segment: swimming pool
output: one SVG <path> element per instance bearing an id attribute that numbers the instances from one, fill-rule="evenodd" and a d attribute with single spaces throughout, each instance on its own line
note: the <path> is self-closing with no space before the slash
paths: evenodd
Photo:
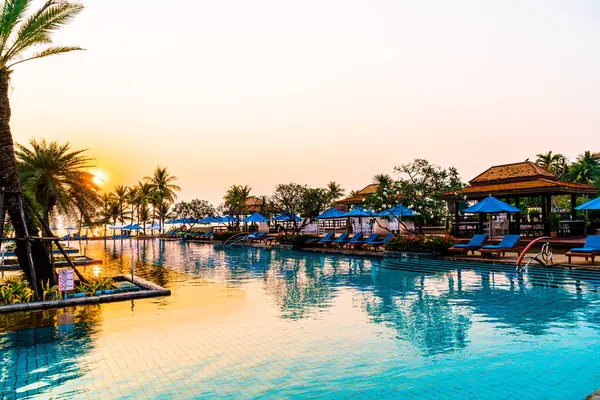
<path id="1" fill-rule="evenodd" d="M 247 249 L 225 250 L 206 244 L 127 240 L 89 243 L 85 253 L 104 259 L 103 267 L 86 266 L 85 274 L 98 275 L 129 272 L 133 256 L 137 274 L 173 290 L 171 297 L 81 307 L 74 309 L 0 316 L 0 398 L 15 398 L 289 398 L 322 397 L 326 398 L 503 399 L 581 399 L 600 387 L 600 273 L 534 269 L 524 276 L 515 275 L 513 268 L 493 265 L 461 264 L 439 261 L 405 262 L 315 254 L 282 250 Z"/>

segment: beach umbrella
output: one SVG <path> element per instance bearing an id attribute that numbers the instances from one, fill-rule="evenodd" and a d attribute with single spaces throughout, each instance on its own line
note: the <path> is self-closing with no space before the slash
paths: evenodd
<path id="1" fill-rule="evenodd" d="M 371 217 L 375 215 L 373 212 L 365 210 L 361 208 L 355 208 L 344 214 L 344 217 L 352 218 Z"/>
<path id="2" fill-rule="evenodd" d="M 597 198 L 576 207 L 575 209 L 580 211 L 583 210 L 599 210 L 600 208 L 600 197 Z"/>
<path id="3" fill-rule="evenodd" d="M 334 234 L 336 230 L 335 225 L 335 219 L 340 219 L 345 217 L 345 213 L 337 209 L 332 207 L 321 214 L 314 219 L 321 220 L 325 220 L 329 219 L 333 220 Z"/>
<path id="4" fill-rule="evenodd" d="M 165 224 L 175 224 L 180 223 L 180 220 L 178 219 L 170 219 L 166 221 Z"/>
<path id="5" fill-rule="evenodd" d="M 413 212 L 413 211 L 401 204 L 398 204 L 390 209 L 384 210 L 376 214 L 377 216 L 382 217 L 412 217 L 417 215 Z"/>
<path id="6" fill-rule="evenodd" d="M 75 231 L 78 229 L 75 227 L 70 226 L 70 227 L 65 228 L 65 230 L 70 231 Z"/>
<path id="7" fill-rule="evenodd" d="M 141 230 L 143 229 L 140 225 L 136 224 L 132 224 L 124 226 L 120 229 L 125 230 Z"/>
<path id="8" fill-rule="evenodd" d="M 256 212 L 251 215 L 243 220 L 243 222 L 250 223 L 261 223 L 266 222 L 269 220 L 257 212 Z"/>
<path id="9" fill-rule="evenodd" d="M 330 208 L 315 218 L 316 219 L 318 220 L 335 219 L 345 218 L 345 213 L 335 208 Z"/>
<path id="10" fill-rule="evenodd" d="M 302 220 L 299 216 L 289 213 L 291 214 L 280 214 L 271 218 L 275 221 L 280 222 L 287 222 L 300 221 Z"/>
<path id="11" fill-rule="evenodd" d="M 482 214 L 486 213 L 490 214 L 490 219 L 489 228 L 490 238 L 493 236 L 492 231 L 491 214 L 504 213 L 520 213 L 521 209 L 504 202 L 491 196 L 489 196 L 476 204 L 470 207 L 465 208 L 460 212 L 465 213 L 473 213 Z"/>
<path id="12" fill-rule="evenodd" d="M 238 222 L 238 220 L 235 216 L 231 216 L 227 215 L 229 216 L 215 217 L 219 220 L 217 221 L 223 223 Z"/>

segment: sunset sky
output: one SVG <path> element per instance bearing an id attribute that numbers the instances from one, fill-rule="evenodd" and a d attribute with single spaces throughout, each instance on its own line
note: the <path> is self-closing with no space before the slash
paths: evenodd
<path id="1" fill-rule="evenodd" d="M 179 177 L 180 199 L 202 198 L 218 204 L 230 184 L 248 184 L 255 194 L 269 194 L 277 183 L 297 182 L 319 187 L 334 179 L 348 191 L 365 187 L 376 173 L 391 173 L 394 166 L 422 157 L 442 166 L 456 166 L 465 181 L 493 164 L 521 161 L 552 149 L 573 158 L 585 150 L 600 151 L 600 2 L 591 0 L 479 1 L 321 0 L 317 1 L 255 0 L 219 1 L 89 0 L 83 13 L 55 38 L 58 44 L 81 45 L 86 51 L 18 65 L 12 77 L 12 131 L 17 142 L 38 138 L 71 142 L 75 148 L 88 148 L 98 167 L 108 174 L 108 189 L 117 184 L 133 184 L 160 164 Z"/>

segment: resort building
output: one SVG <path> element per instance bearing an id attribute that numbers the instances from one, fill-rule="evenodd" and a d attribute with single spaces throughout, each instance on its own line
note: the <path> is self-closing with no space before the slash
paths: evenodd
<path id="1" fill-rule="evenodd" d="M 532 162 L 528 161 L 503 165 L 493 166 L 471 180 L 468 186 L 460 190 L 447 192 L 441 196 L 448 201 L 449 211 L 454 214 L 453 234 L 460 236 L 468 236 L 476 232 L 483 232 L 486 218 L 480 218 L 475 225 L 460 214 L 460 204 L 462 200 L 471 201 L 480 200 L 488 196 L 493 196 L 520 207 L 523 198 L 536 198 L 541 212 L 541 218 L 529 222 L 520 214 L 516 214 L 496 220 L 494 224 L 506 226 L 501 233 L 516 233 L 531 236 L 550 235 L 550 229 L 549 216 L 552 212 L 552 197 L 557 196 L 570 196 L 570 220 L 560 221 L 560 236 L 579 236 L 584 234 L 584 220 L 579 220 L 575 209 L 578 197 L 584 195 L 595 196 L 598 192 L 598 188 L 591 185 L 573 183 L 560 180 L 557 175 Z"/>
<path id="2" fill-rule="evenodd" d="M 364 202 L 368 195 L 372 194 L 376 192 L 379 186 L 378 184 L 369 184 L 364 188 L 357 192 L 353 195 L 339 201 L 337 203 L 338 206 L 342 206 L 343 210 L 347 212 L 354 206 L 360 206 Z"/>

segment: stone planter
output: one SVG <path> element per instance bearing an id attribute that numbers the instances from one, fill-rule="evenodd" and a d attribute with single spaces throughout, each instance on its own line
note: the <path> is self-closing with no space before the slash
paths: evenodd
<path id="1" fill-rule="evenodd" d="M 384 251 L 384 257 L 396 258 L 417 259 L 438 259 L 443 254 L 439 253 L 419 253 L 411 252 L 389 251 Z"/>

